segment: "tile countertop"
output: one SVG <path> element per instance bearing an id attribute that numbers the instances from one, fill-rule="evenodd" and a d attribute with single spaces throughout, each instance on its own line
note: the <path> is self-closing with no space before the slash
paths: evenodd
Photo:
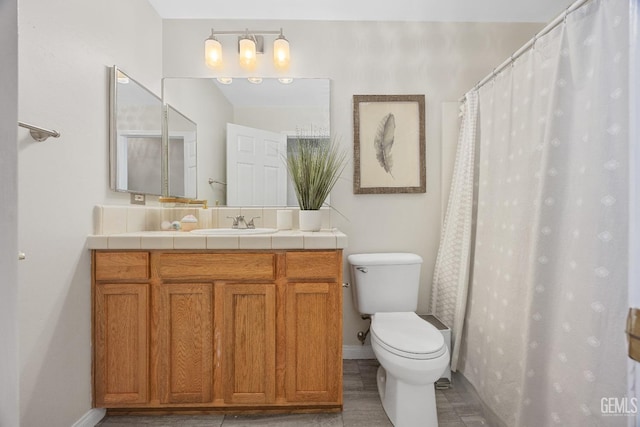
<path id="1" fill-rule="evenodd" d="M 102 235 L 89 235 L 87 239 L 87 248 L 91 250 L 146 249 L 166 250 L 213 249 L 217 250 L 232 249 L 342 249 L 347 247 L 348 241 L 346 234 L 334 229 L 315 232 L 304 232 L 297 230 L 283 230 L 270 234 L 262 234 L 241 236 L 233 235 L 199 235 L 188 232 L 172 231 L 152 231 Z"/>

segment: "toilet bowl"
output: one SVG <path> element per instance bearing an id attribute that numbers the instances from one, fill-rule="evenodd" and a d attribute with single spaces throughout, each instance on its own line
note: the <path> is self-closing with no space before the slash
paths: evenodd
<path id="1" fill-rule="evenodd" d="M 371 316 L 372 323 L 370 328 L 372 349 L 380 365 L 377 376 L 378 389 L 384 410 L 395 427 L 437 427 L 437 417 L 434 382 L 440 378 L 449 361 L 449 352 L 441 332 L 416 314 L 422 258 L 416 254 L 404 253 L 373 253 L 369 254 L 353 254 L 348 256 L 353 282 L 353 294 L 354 304 L 360 313 Z"/>
<path id="2" fill-rule="evenodd" d="M 398 313 L 378 313 L 372 316 L 371 337 L 373 351 L 380 364 L 377 375 L 377 384 L 383 407 L 392 423 L 397 427 L 437 427 L 437 415 L 434 384 L 440 377 L 449 362 L 449 353 L 441 333 L 434 327 L 412 312 L 402 312 Z"/>

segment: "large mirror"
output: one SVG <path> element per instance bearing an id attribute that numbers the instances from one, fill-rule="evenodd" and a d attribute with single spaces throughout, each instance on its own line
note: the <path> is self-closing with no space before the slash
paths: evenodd
<path id="1" fill-rule="evenodd" d="M 299 137 L 327 138 L 330 133 L 330 83 L 328 79 L 303 78 L 287 81 L 274 78 L 256 79 L 236 78 L 228 79 L 180 78 L 164 78 L 163 83 L 163 101 L 185 114 L 197 124 L 198 134 L 197 182 L 199 199 L 206 199 L 212 204 L 239 206 L 298 205 L 287 179 L 283 158 L 288 143 Z"/>
<path id="2" fill-rule="evenodd" d="M 116 191 L 139 193 L 152 195 L 197 198 L 197 128 L 195 123 L 171 105 L 164 105 L 161 99 L 122 70 L 114 65 L 111 75 L 110 154 L 110 176 L 111 188 Z"/>

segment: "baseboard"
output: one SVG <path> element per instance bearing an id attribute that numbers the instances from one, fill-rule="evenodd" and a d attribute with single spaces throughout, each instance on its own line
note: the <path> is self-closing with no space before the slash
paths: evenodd
<path id="1" fill-rule="evenodd" d="M 371 345 L 343 345 L 343 359 L 376 359 L 372 349 Z"/>
<path id="2" fill-rule="evenodd" d="M 81 417 L 78 421 L 74 423 L 72 427 L 93 427 L 97 425 L 104 417 L 106 413 L 105 409 L 94 408 L 90 410 Z"/>

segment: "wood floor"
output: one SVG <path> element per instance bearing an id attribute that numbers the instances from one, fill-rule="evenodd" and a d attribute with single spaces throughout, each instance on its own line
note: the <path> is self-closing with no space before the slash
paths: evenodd
<path id="1" fill-rule="evenodd" d="M 113 427 L 151 426 L 176 427 L 246 427 L 250 426 L 271 427 L 298 427 L 303 426 L 334 427 L 392 427 L 383 409 L 377 392 L 376 375 L 378 364 L 376 360 L 345 360 L 343 384 L 344 390 L 344 409 L 342 413 L 326 414 L 260 415 L 249 415 L 245 416 L 227 415 L 159 416 L 115 416 L 105 417 L 98 426 Z M 436 391 L 439 427 L 477 427 L 489 425 L 483 416 L 481 406 L 475 392 L 465 386 L 465 382 L 454 374 L 451 388 Z"/>

